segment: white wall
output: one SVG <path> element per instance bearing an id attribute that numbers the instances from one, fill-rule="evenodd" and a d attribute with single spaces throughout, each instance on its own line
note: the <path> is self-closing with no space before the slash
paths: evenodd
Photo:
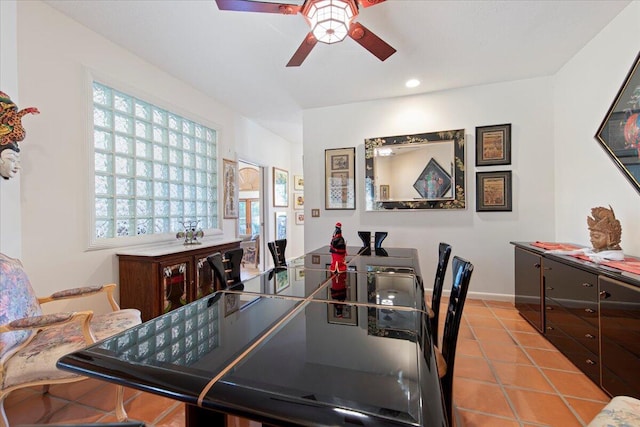
<path id="1" fill-rule="evenodd" d="M 553 77 L 468 88 L 410 97 L 375 101 L 306 111 L 304 119 L 307 224 L 305 234 L 306 250 L 328 243 L 336 220 L 343 222 L 343 231 L 350 245 L 359 246 L 357 230 L 390 231 L 385 243 L 391 246 L 416 246 L 420 251 L 423 274 L 427 281 L 434 275 L 438 241 L 445 241 L 453 245 L 453 252 L 472 261 L 475 266 L 470 293 L 513 295 L 513 251 L 508 241 L 554 240 L 590 245 L 586 221 L 592 207 L 612 205 L 623 226 L 623 248 L 627 254 L 640 255 L 640 196 L 593 138 L 640 48 L 640 2 L 635 1 L 626 8 Z M 467 207 L 466 211 L 382 212 L 363 212 L 363 138 L 427 132 L 465 127 L 467 136 Z M 323 159 L 323 148 L 357 146 L 358 203 L 356 211 L 322 211 L 321 218 L 310 218 L 310 208 L 323 208 L 323 164 L 310 159 Z M 513 173 L 513 213 L 475 213 L 475 171 L 511 169 Z M 474 168 L 475 126 L 512 123 L 512 166 Z"/>
<path id="2" fill-rule="evenodd" d="M 599 127 L 640 50 L 640 1 L 634 1 L 626 8 L 570 61 L 555 75 L 554 123 L 556 191 L 555 198 L 556 236 L 559 241 L 567 241 L 590 245 L 586 220 L 593 206 L 612 206 L 622 226 L 622 247 L 625 253 L 640 256 L 640 194 L 622 174 L 594 137 Z"/>
<path id="3" fill-rule="evenodd" d="M 418 247 L 423 276 L 429 286 L 436 271 L 438 242 L 444 241 L 452 245 L 454 253 L 471 261 L 475 266 L 470 293 L 513 295 L 513 249 L 509 241 L 554 240 L 554 187 L 552 78 L 539 78 L 414 96 L 307 110 L 304 115 L 304 160 L 306 201 L 305 250 L 329 244 L 335 222 L 340 221 L 343 225 L 342 230 L 349 245 L 360 246 L 357 230 L 389 231 L 385 246 Z M 463 210 L 372 212 L 364 212 L 364 139 L 368 138 L 449 130 L 465 128 L 466 140 L 466 192 L 467 208 Z M 324 210 L 324 149 L 356 146 L 357 210 Z M 475 212 L 475 171 L 513 170 L 513 212 Z M 512 123 L 512 166 L 475 168 L 475 126 Z M 310 218 L 311 208 L 321 208 L 321 218 Z"/>
<path id="4" fill-rule="evenodd" d="M 289 170 L 301 170 L 301 159 L 285 140 L 257 126 L 231 110 L 61 14 L 42 2 L 18 2 L 18 68 L 20 79 L 21 104 L 37 106 L 42 114 L 29 123 L 29 142 L 24 145 L 21 195 L 23 228 L 22 237 L 23 244 L 22 259 L 38 294 L 42 295 L 67 287 L 118 281 L 116 250 L 87 251 L 89 210 L 88 189 L 92 179 L 88 172 L 91 144 L 88 114 L 88 71 L 114 82 L 118 82 L 150 101 L 216 127 L 219 131 L 219 158 L 254 160 L 264 166 L 274 165 Z M 234 237 L 236 233 L 236 220 L 223 220 L 224 237 Z"/>
<path id="5" fill-rule="evenodd" d="M 17 34 L 16 21 L 17 9 L 15 0 L 0 1 L 0 90 L 9 95 L 20 109 L 22 105 L 19 101 L 18 91 L 17 64 Z M 20 183 L 19 176 L 9 180 L 0 178 L 0 252 L 15 258 L 21 257 L 22 244 L 21 235 Z M 28 143 L 31 138 L 27 137 L 23 143 Z M 26 119 L 24 125 L 30 127 Z"/>
<path id="6" fill-rule="evenodd" d="M 285 141 L 245 118 L 241 118 L 236 127 L 236 150 L 240 159 L 265 167 L 266 177 L 265 193 L 267 204 L 267 213 L 263 221 L 266 235 L 265 242 L 275 239 L 275 212 L 287 212 L 288 223 L 287 228 L 287 246 L 285 252 L 287 259 L 304 254 L 304 226 L 295 224 L 293 193 L 293 175 L 302 175 L 302 147 L 298 144 L 292 144 Z M 273 208 L 273 193 L 272 189 L 273 177 L 273 167 L 287 170 L 289 175 L 289 208 Z M 263 253 L 268 266 L 274 265 L 265 245 Z"/>

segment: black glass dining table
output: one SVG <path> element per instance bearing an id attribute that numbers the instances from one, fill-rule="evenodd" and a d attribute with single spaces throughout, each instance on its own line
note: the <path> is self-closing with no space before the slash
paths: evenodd
<path id="1" fill-rule="evenodd" d="M 202 298 L 60 359 L 58 368 L 186 402 L 186 426 L 224 425 L 226 413 L 274 426 L 447 426 L 446 418 L 424 301 L 424 294 L 416 250 L 409 248 L 388 248 L 384 255 L 358 255 L 358 247 L 347 247 L 347 271 L 340 273 L 331 273 L 329 247 L 325 246 L 290 261 L 286 267 L 270 270 L 229 288 Z"/>

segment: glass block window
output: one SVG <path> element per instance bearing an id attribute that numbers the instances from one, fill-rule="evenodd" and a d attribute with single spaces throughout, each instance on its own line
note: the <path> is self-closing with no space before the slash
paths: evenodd
<path id="1" fill-rule="evenodd" d="M 94 230 L 96 239 L 108 239 L 129 236 L 169 233 L 184 230 L 183 222 L 197 220 L 200 229 L 218 228 L 217 169 L 217 136 L 216 131 L 179 115 L 94 81 L 93 88 L 94 199 Z"/>

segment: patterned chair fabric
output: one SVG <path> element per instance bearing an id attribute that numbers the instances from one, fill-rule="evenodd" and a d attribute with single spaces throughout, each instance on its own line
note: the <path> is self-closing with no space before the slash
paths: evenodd
<path id="1" fill-rule="evenodd" d="M 43 315 L 39 302 L 23 269 L 20 261 L 8 257 L 0 253 L 0 325 L 6 324 L 14 320 Z M 0 334 L 0 366 L 5 357 L 16 351 L 16 347 L 28 340 L 36 331 L 24 330 L 18 330 Z"/>
<path id="2" fill-rule="evenodd" d="M 621 427 L 640 426 L 640 400 L 627 396 L 615 396 L 588 425 L 588 427 L 613 427 L 617 426 Z"/>
<path id="3" fill-rule="evenodd" d="M 3 404 L 8 394 L 15 390 L 31 386 L 74 381 L 86 378 L 66 371 L 59 370 L 56 366 L 58 359 L 64 355 L 83 348 L 92 343 L 103 339 L 141 323 L 140 311 L 133 309 L 120 310 L 112 296 L 115 285 L 80 288 L 58 292 L 46 298 L 37 298 L 20 261 L 0 254 L 0 427 L 7 427 L 8 423 Z M 61 313 L 42 315 L 41 304 L 50 301 L 80 297 L 100 292 L 106 293 L 109 301 L 115 311 L 93 316 L 91 312 Z M 120 421 L 127 419 L 122 402 L 118 401 L 116 405 L 116 414 Z M 83 326 L 83 319 L 91 319 L 86 330 Z"/>

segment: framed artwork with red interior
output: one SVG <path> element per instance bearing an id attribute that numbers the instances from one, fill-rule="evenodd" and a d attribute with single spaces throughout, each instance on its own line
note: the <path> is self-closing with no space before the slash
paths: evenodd
<path id="1" fill-rule="evenodd" d="M 505 165 L 511 164 L 511 124 L 503 124 L 499 125 L 476 127 L 476 166 Z"/>
<path id="2" fill-rule="evenodd" d="M 476 172 L 476 212 L 487 211 L 512 211 L 512 175 L 511 171 L 497 171 L 493 172 Z"/>

